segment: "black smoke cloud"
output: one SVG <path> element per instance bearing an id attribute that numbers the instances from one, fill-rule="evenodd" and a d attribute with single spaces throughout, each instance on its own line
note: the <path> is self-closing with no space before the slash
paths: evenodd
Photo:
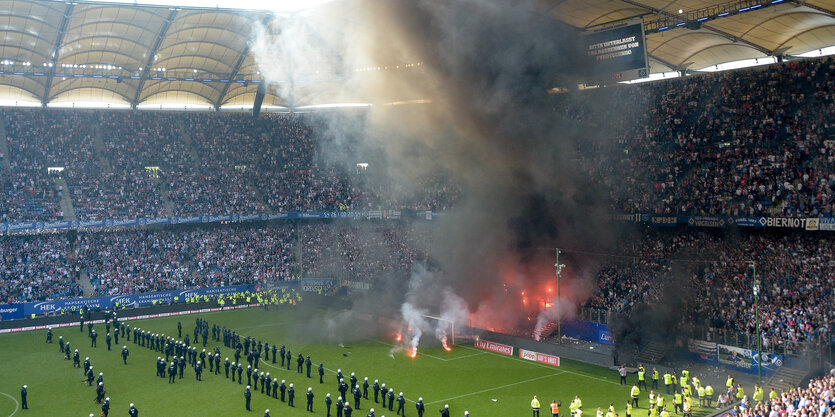
<path id="1" fill-rule="evenodd" d="M 341 77 L 368 62 L 421 62 L 419 71 L 358 73 L 345 82 L 338 96 L 376 104 L 354 123 L 338 116 L 329 124 L 327 146 L 322 147 L 322 158 L 349 167 L 359 161 L 345 157 L 348 145 L 354 152 L 383 155 L 384 174 L 403 192 L 418 190 L 422 176 L 445 172 L 464 190 L 456 209 L 441 216 L 429 255 L 438 270 L 426 286 L 417 290 L 403 283 L 383 283 L 383 294 L 397 294 L 397 302 L 374 303 L 361 300 L 357 303 L 393 316 L 399 312 L 393 307 L 410 298 L 425 312 L 444 312 L 444 298 L 412 295 L 447 291 L 461 298 L 474 324 L 502 328 L 514 327 L 531 312 L 521 309 L 513 291 L 537 287 L 554 277 L 553 248 L 559 246 L 605 250 L 611 245 L 610 210 L 596 186 L 576 166 L 576 148 L 592 134 L 553 112 L 547 91 L 555 86 L 575 83 L 585 71 L 577 31 L 540 12 L 538 1 L 470 0 L 451 1 L 393 0 L 381 2 L 365 1 L 334 2 L 331 12 L 321 11 L 314 20 L 322 32 L 315 42 L 288 29 L 260 36 L 252 50 L 261 68 L 286 56 L 314 57 L 305 62 L 321 61 L 326 54 L 317 51 L 323 39 L 331 43 L 330 49 L 340 51 L 338 60 L 320 68 L 341 67 L 332 75 Z M 569 304 L 578 305 L 591 293 L 594 283 L 590 270 L 565 279 Z M 432 101 L 423 105 L 383 106 L 394 99 Z M 279 85 L 290 76 L 300 79 L 304 75 L 264 72 Z M 287 64 L 274 67 L 299 72 L 305 65 L 287 69 Z"/>

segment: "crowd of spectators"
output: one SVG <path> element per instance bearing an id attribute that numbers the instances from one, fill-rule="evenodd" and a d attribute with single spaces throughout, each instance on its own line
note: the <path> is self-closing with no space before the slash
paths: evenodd
<path id="1" fill-rule="evenodd" d="M 763 401 L 755 402 L 746 397 L 739 406 L 734 407 L 731 414 L 735 417 L 809 417 L 814 416 L 823 417 L 835 414 L 835 367 L 828 374 L 821 377 L 811 379 L 806 386 L 795 387 L 778 394 L 777 398 L 764 398 Z"/>
<path id="2" fill-rule="evenodd" d="M 64 168 L 59 175 L 66 180 L 77 219 L 85 220 L 143 217 L 248 214 L 283 211 L 326 211 L 376 209 L 444 210 L 452 207 L 461 192 L 441 176 L 418 179 L 414 189 L 398 198 L 386 184 L 384 173 L 360 172 L 321 157 L 322 133 L 328 129 L 324 119 L 314 116 L 266 115 L 257 119 L 242 113 L 183 113 L 116 111 L 77 111 L 50 109 L 4 111 L 10 155 L 3 155 L 3 165 L 11 173 L 0 182 L 4 195 L 0 202 L 4 221 L 62 220 L 63 214 L 59 209 L 62 193 L 47 173 L 48 166 Z"/>
<path id="3" fill-rule="evenodd" d="M 358 209 L 451 209 L 462 191 L 443 174 L 420 179 L 401 197 L 395 184 L 387 184 L 385 172 L 361 172 L 323 157 L 323 146 L 333 129 L 323 118 L 313 115 L 266 115 L 258 118 L 236 113 L 183 113 L 33 109 L 3 111 L 9 148 L 3 164 L 18 178 L 2 181 L 5 220 L 55 220 L 61 217 L 58 189 L 45 172 L 47 167 L 64 167 L 72 181 L 69 192 L 82 220 L 105 216 L 188 215 Z M 835 60 L 822 57 L 752 69 L 698 75 L 632 86 L 621 86 L 554 95 L 557 112 L 585 127 L 591 138 L 578 149 L 577 161 L 607 191 L 614 211 L 664 214 L 813 217 L 833 215 L 835 173 L 830 168 L 835 161 L 832 118 L 835 112 Z M 151 181 L 141 174 L 146 167 L 158 167 L 159 181 Z M 161 201 L 170 198 L 173 213 L 167 213 Z"/>
<path id="4" fill-rule="evenodd" d="M 52 178 L 47 174 L 46 170 L 0 170 L 0 222 L 39 221 L 49 221 L 60 220 L 63 215 L 59 203 L 63 190 L 56 187 Z"/>
<path id="5" fill-rule="evenodd" d="M 75 269 L 76 263 L 66 236 L 62 234 L 52 234 L 33 236 L 7 236 L 0 238 L 0 304 L 63 298 L 73 298 L 83 294 L 77 280 L 78 275 Z"/>
<path id="6" fill-rule="evenodd" d="M 86 173 L 70 172 L 64 176 L 67 182 L 76 216 L 81 219 L 92 220 L 159 217 L 165 213 L 164 202 L 157 183 L 153 177 L 154 173 L 138 167 L 137 169 L 91 175 Z"/>
<path id="7" fill-rule="evenodd" d="M 424 225 L 417 227 L 404 223 L 316 222 L 300 224 L 288 224 L 180 227 L 176 229 L 99 231 L 78 233 L 74 240 L 65 234 L 0 237 L 0 303 L 77 297 L 82 294 L 77 282 L 80 273 L 86 272 L 97 296 L 261 283 L 312 277 L 371 283 L 375 280 L 408 277 L 414 263 L 422 261 L 432 232 Z"/>
<path id="8" fill-rule="evenodd" d="M 606 261 L 598 276 L 598 291 L 587 303 L 588 307 L 610 310 L 618 314 L 630 314 L 637 306 L 668 307 L 671 300 L 682 303 L 682 324 L 695 324 L 719 329 L 725 334 L 756 334 L 753 286 L 754 271 L 748 261 L 756 261 L 756 277 L 760 281 L 759 314 L 763 342 L 766 347 L 794 348 L 801 342 L 824 343 L 829 335 L 825 324 L 835 319 L 835 292 L 830 284 L 835 264 L 835 241 L 826 237 L 806 234 L 778 235 L 767 233 L 754 233 L 723 237 L 708 232 L 658 231 L 644 234 L 641 239 L 624 241 L 620 246 L 624 252 Z"/>
<path id="9" fill-rule="evenodd" d="M 431 238 L 431 229 L 423 225 L 416 227 L 380 227 L 360 224 L 347 226 L 334 227 L 322 224 L 310 224 L 301 227 L 299 231 L 302 244 L 300 251 L 302 273 L 307 276 L 345 278 L 354 281 L 370 282 L 392 276 L 405 277 L 411 273 L 414 263 L 423 260 Z"/>
<path id="10" fill-rule="evenodd" d="M 108 295 L 272 282 L 307 277 L 324 277 L 345 280 L 369 282 L 394 276 L 407 276 L 413 263 L 422 257 L 411 229 L 400 226 L 363 225 L 357 226 L 331 223 L 298 224 L 228 227 L 195 227 L 179 230 L 144 230 L 80 233 L 77 243 L 79 258 L 84 265 L 97 294 Z"/>
<path id="11" fill-rule="evenodd" d="M 835 59 L 824 58 L 791 62 L 759 68 L 699 75 L 633 86 L 620 86 L 558 95 L 555 105 L 559 113 L 588 127 L 592 137 L 577 155 L 586 170 L 606 185 L 616 210 L 633 213 L 637 212 L 667 214 L 760 216 L 768 214 L 794 217 L 833 216 L 835 173 L 830 168 L 835 158 L 832 117 L 835 113 Z"/>

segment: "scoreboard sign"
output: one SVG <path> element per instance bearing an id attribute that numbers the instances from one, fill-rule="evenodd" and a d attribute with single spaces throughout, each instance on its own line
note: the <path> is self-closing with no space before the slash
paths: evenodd
<path id="1" fill-rule="evenodd" d="M 590 70 L 589 84 L 609 81 L 626 81 L 648 77 L 649 70 L 647 60 L 647 54 L 643 23 L 640 19 L 621 23 L 585 33 L 583 37 Z"/>

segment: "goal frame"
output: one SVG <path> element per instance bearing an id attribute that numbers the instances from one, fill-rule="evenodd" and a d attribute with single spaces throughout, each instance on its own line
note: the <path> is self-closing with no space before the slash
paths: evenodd
<path id="1" fill-rule="evenodd" d="M 450 331 L 448 338 L 448 346 L 452 346 L 456 344 L 456 340 L 455 323 L 454 321 L 448 319 L 444 319 L 440 317 L 431 315 L 422 314 L 419 316 L 425 319 L 430 319 L 442 322 L 448 323 Z"/>

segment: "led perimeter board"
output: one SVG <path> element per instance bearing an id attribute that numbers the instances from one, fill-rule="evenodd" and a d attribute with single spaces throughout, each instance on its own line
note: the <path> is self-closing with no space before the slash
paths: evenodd
<path id="1" fill-rule="evenodd" d="M 631 20 L 584 33 L 583 40 L 590 70 L 587 82 L 591 84 L 625 81 L 648 77 L 649 72 L 643 22 L 639 20 Z"/>

